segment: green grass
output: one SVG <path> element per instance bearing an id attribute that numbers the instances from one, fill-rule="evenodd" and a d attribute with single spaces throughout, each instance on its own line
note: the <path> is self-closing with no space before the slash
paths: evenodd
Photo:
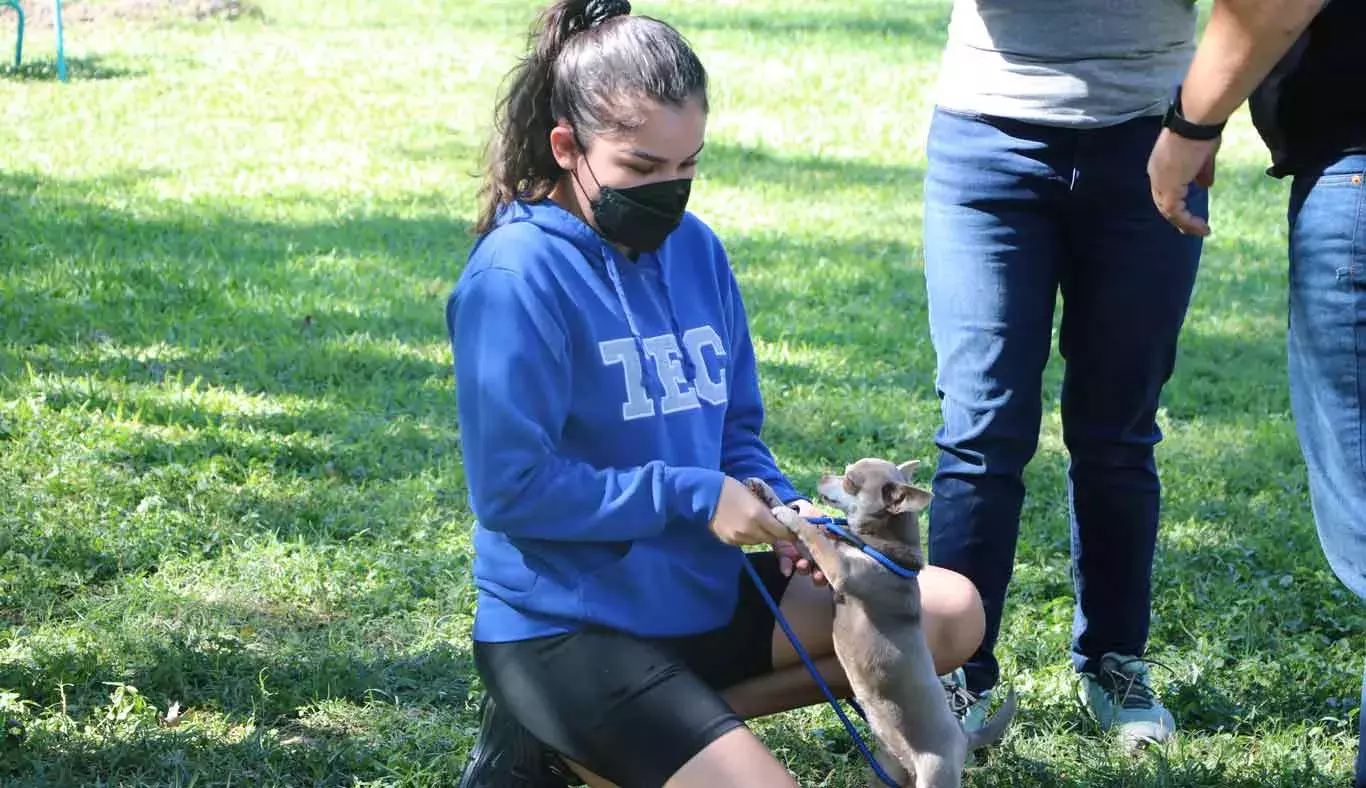
<path id="1" fill-rule="evenodd" d="M 0 739 L 0 784 L 7 786 L 453 786 L 474 734 L 478 688 L 467 648 L 472 598 L 467 512 L 442 307 L 469 249 L 477 157 L 498 79 L 515 57 L 534 6 L 524 1 L 301 2 L 266 2 L 267 22 L 68 25 L 73 82 L 53 81 L 51 32 L 35 25 L 25 47 L 32 64 L 0 80 L 0 714 L 14 724 Z M 1215 225 L 1161 423 L 1165 503 L 1152 638 L 1157 683 L 1184 727 L 1180 743 L 1132 760 L 1118 755 L 1081 714 L 1065 659 L 1071 607 L 1055 365 L 1050 366 L 1044 436 L 1035 462 L 1001 652 L 1006 679 L 1025 692 L 1016 728 L 970 777 L 970 786 L 1327 786 L 1347 783 L 1354 744 L 1363 609 L 1331 576 L 1316 541 L 1284 383 L 1284 186 L 1261 175 L 1265 157 L 1241 114 L 1224 149 Z M 821 470 L 867 454 L 930 460 L 938 417 L 918 244 L 923 143 L 948 3 L 692 1 L 640 6 L 663 14 L 690 35 L 715 77 L 709 141 L 693 206 L 726 240 L 750 305 L 771 419 L 768 435 L 785 468 L 807 489 Z M 859 758 L 831 711 L 820 706 L 758 722 L 758 730 L 807 786 L 858 785 Z M 187 710 L 177 727 L 160 725 L 157 715 L 178 700 Z"/>

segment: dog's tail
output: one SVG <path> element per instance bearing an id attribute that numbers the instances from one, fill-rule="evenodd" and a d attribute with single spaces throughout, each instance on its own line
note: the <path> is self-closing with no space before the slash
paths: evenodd
<path id="1" fill-rule="evenodd" d="M 983 747 L 996 743 L 1005 733 L 1016 711 L 1017 705 L 1017 694 L 1013 688 L 994 717 L 980 729 L 968 733 L 968 751 L 971 752 Z"/>

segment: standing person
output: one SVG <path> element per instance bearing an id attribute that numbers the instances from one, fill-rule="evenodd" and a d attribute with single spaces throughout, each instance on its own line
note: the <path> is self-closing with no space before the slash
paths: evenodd
<path id="1" fill-rule="evenodd" d="M 943 421 L 935 439 L 940 450 L 928 531 L 931 562 L 970 577 L 983 595 L 988 627 L 980 650 L 946 684 L 967 726 L 981 726 L 991 688 L 1000 680 L 996 646 L 1020 528 L 1024 469 L 1036 452 L 1042 412 L 1042 376 L 1051 351 L 1055 299 L 1063 296 L 1059 348 L 1066 365 L 1061 394 L 1063 436 L 1070 458 L 1068 484 L 1075 609 L 1070 651 L 1084 703 L 1104 730 L 1114 730 L 1125 745 L 1165 739 L 1174 732 L 1175 721 L 1148 685 L 1145 655 L 1150 625 L 1152 565 L 1161 507 L 1154 447 L 1162 437 L 1156 419 L 1160 393 L 1171 374 L 1201 252 L 1201 239 L 1176 232 L 1152 206 L 1145 169 L 1169 96 L 1193 54 L 1197 14 L 1191 0 L 1059 0 L 1042 4 L 1001 0 L 955 0 L 929 137 L 924 216 L 925 275 Z M 1190 199 L 1193 212 L 1206 211 L 1205 194 L 1197 190 Z"/>
<path id="2" fill-rule="evenodd" d="M 1190 216 L 1184 202 L 1193 174 L 1212 161 L 1225 122 L 1250 94 L 1252 119 L 1272 157 L 1271 176 L 1292 178 L 1288 209 L 1289 309 L 1287 340 L 1289 386 L 1296 427 L 1308 473 L 1311 505 L 1322 547 L 1335 574 L 1354 593 L 1366 600 L 1366 183 L 1366 3 L 1357 0 L 1216 0 L 1204 35 L 1173 111 L 1178 119 L 1156 144 L 1149 167 L 1154 201 L 1175 225 L 1196 236 L 1209 234 L 1208 224 Z M 1355 787 L 1366 788 L 1366 715 L 1360 721 Z M 1362 704 L 1366 709 L 1366 681 L 1363 677 Z"/>
<path id="3" fill-rule="evenodd" d="M 486 689 L 479 740 L 459 785 L 470 788 L 565 785 L 551 765 L 562 757 L 590 785 L 687 788 L 796 786 L 785 768 L 743 721 L 824 699 L 743 567 L 749 561 L 836 692 L 849 694 L 832 646 L 833 606 L 830 591 L 797 555 L 785 528 L 741 481 L 759 476 L 806 516 L 820 515 L 781 472 L 761 435 L 764 411 L 745 307 L 722 243 L 686 208 L 708 117 L 707 72 L 679 33 L 664 22 L 632 14 L 625 0 L 556 0 L 542 13 L 531 50 L 514 72 L 498 112 L 476 243 L 448 303 L 463 458 L 474 514 L 474 663 Z M 928 567 L 920 576 L 926 637 L 942 672 L 960 664 L 981 640 L 981 600 L 965 577 Z M 745 554 L 740 545 L 775 544 L 775 551 Z"/>

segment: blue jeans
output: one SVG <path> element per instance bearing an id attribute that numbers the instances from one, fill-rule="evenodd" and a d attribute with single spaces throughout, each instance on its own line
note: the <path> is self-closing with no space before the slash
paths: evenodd
<path id="1" fill-rule="evenodd" d="M 1353 155 L 1341 159 L 1320 171 L 1301 174 L 1294 178 L 1288 214 L 1290 259 L 1288 348 L 1289 382 L 1296 427 L 1308 472 L 1311 503 L 1321 545 L 1334 572 L 1352 592 L 1366 600 L 1366 184 L 1366 155 Z M 1366 788 L 1366 759 L 1359 744 L 1356 769 L 1356 788 Z M 1360 740 L 1366 744 L 1366 717 L 1361 719 Z M 1366 677 L 1361 695 L 1366 709 Z"/>
<path id="2" fill-rule="evenodd" d="M 1066 364 L 1061 394 L 1063 437 L 1070 456 L 1068 482 L 1075 609 L 1071 649 L 1076 670 L 1092 671 L 1106 651 L 1143 656 L 1149 631 L 1152 562 L 1159 518 L 1160 488 L 1153 449 L 1162 437 L 1155 418 L 1161 390 L 1173 371 L 1178 341 L 1197 271 L 1202 241 L 1180 234 L 1154 209 L 1145 166 L 1160 129 L 1159 118 L 1143 118 L 1108 128 L 1072 130 L 937 110 L 931 124 L 925 185 L 925 271 L 943 422 L 935 438 L 939 450 L 928 529 L 930 560 L 970 577 L 982 595 L 987 616 L 985 642 L 964 667 L 969 690 L 993 687 L 1000 676 L 994 650 L 1013 564 L 1025 490 L 1021 473 L 1036 451 L 1042 415 L 1042 375 L 1052 347 L 1052 323 L 1058 291 L 1063 298 L 1059 350 Z M 1190 203 L 1194 213 L 1207 215 L 1207 193 L 1197 188 Z"/>

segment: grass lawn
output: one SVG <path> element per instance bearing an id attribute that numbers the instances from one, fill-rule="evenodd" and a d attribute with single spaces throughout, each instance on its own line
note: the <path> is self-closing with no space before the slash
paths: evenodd
<path id="1" fill-rule="evenodd" d="M 298 1 L 265 3 L 266 20 L 127 22 L 68 3 L 72 83 L 52 80 L 52 30 L 35 20 L 24 47 L 31 64 L 0 78 L 0 711 L 0 786 L 453 786 L 476 729 L 477 683 L 470 664 L 470 539 L 442 306 L 469 249 L 478 154 L 498 80 L 517 54 L 535 5 L 524 0 Z M 1283 362 L 1285 185 L 1262 176 L 1266 158 L 1241 114 L 1226 141 L 1204 267 L 1161 419 L 1165 501 L 1152 636 L 1155 681 L 1183 727 L 1178 743 L 1132 760 L 1118 755 L 1081 712 L 1066 657 L 1072 606 L 1055 363 L 1050 366 L 1043 440 L 1035 461 L 1001 651 L 1005 678 L 1024 693 L 1017 727 L 968 779 L 971 786 L 1335 786 L 1347 783 L 1354 750 L 1364 610 L 1332 576 L 1317 545 L 1288 404 Z M 638 4 L 681 26 L 714 74 L 713 117 L 693 206 L 726 240 L 750 305 L 775 451 L 800 486 L 860 455 L 931 459 L 938 416 L 920 262 L 920 189 L 928 108 L 949 2 L 682 0 Z M 756 728 L 806 787 L 860 785 L 861 761 L 833 713 L 821 706 L 764 720 Z M 7 48 L 13 16 L 0 11 L 0 49 Z M 173 702 L 184 708 L 172 726 L 160 720 Z"/>

